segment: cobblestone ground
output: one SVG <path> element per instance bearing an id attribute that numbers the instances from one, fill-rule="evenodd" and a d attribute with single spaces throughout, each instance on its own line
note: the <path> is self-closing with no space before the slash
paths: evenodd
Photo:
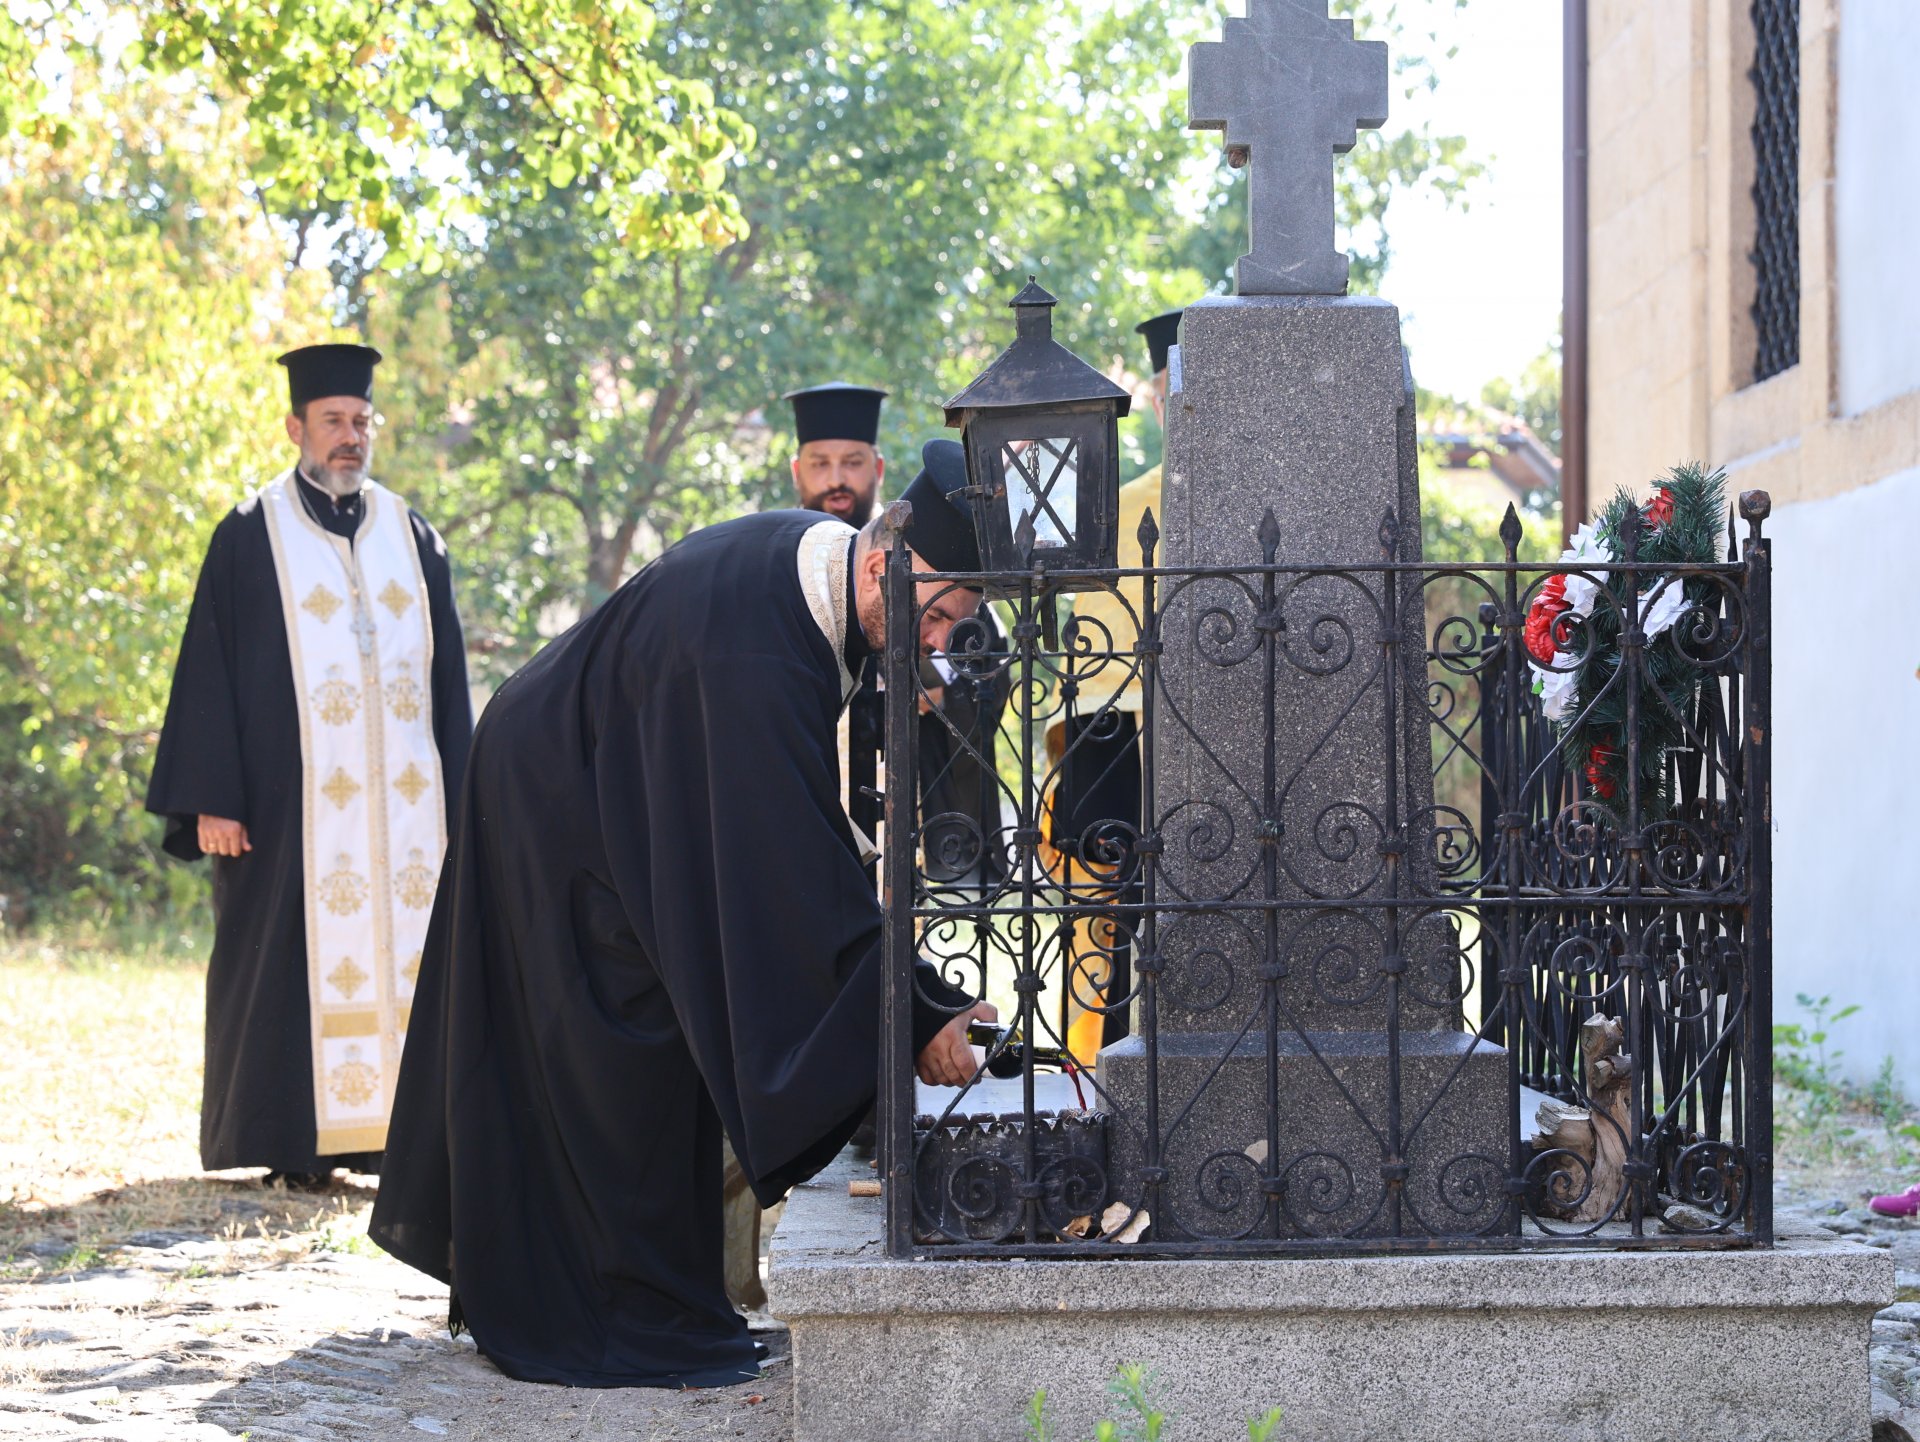
<path id="1" fill-rule="evenodd" d="M 1868 1363 L 1871 1380 L 1874 1427 L 1873 1442 L 1920 1442 L 1920 1222 L 1884 1218 L 1842 1196 L 1788 1205 L 1833 1232 L 1890 1250 L 1895 1262 L 1898 1301 L 1878 1314 L 1873 1324 Z"/>
<path id="2" fill-rule="evenodd" d="M 322 1195 L 263 1188 L 258 1172 L 200 1173 L 197 1154 L 203 966 L 141 952 L 0 943 L 0 1100 L 0 1436 L 202 1442 L 245 1435 L 258 1442 L 459 1439 L 787 1439 L 791 1432 L 785 1332 L 762 1334 L 776 1355 L 760 1384 L 687 1392 L 574 1390 L 512 1382 L 446 1330 L 446 1290 L 381 1253 L 364 1235 L 374 1180 L 344 1176 Z M 194 957 L 205 943 L 189 936 L 172 948 Z"/>
<path id="3" fill-rule="evenodd" d="M 514 1382 L 477 1354 L 470 1338 L 448 1338 L 445 1290 L 389 1258 L 352 1248 L 336 1251 L 200 1234 L 142 1233 L 84 1270 L 0 1286 L 0 1433 L 104 1442 L 204 1442 L 247 1436 L 255 1442 L 327 1442 L 331 1439 L 609 1439 L 788 1438 L 790 1377 L 783 1331 L 760 1332 L 775 1352 L 762 1382 L 741 1387 L 674 1392 L 577 1390 Z M 31 1251 L 13 1263 L 21 1271 L 34 1259 Z"/>
<path id="4" fill-rule="evenodd" d="M 258 1442 L 326 1442 L 331 1439 L 602 1439 L 746 1438 L 774 1442 L 790 1437 L 790 1375 L 784 1333 L 762 1318 L 760 1335 L 775 1351 L 761 1384 L 683 1392 L 570 1390 L 511 1381 L 445 1328 L 445 1290 L 352 1239 L 331 1251 L 322 1244 L 166 1231 L 142 1233 L 80 1270 L 19 1279 L 0 1286 L 0 1433 L 106 1442 L 207 1442 L 244 1436 Z M 1870 1354 L 1876 1442 L 1920 1442 L 1920 1224 L 1878 1218 L 1844 1198 L 1794 1202 L 1784 1205 L 1835 1231 L 1894 1252 L 1902 1298 L 1875 1321 Z M 14 1256 L 16 1277 L 68 1243 L 54 1237 Z M 226 1208 L 243 1225 L 258 1205 L 235 1194 Z"/>

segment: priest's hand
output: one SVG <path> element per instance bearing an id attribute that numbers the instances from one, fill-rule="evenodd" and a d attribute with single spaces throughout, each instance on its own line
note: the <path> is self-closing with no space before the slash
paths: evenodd
<path id="1" fill-rule="evenodd" d="M 252 849 L 244 824 L 235 820 L 202 814 L 198 819 L 198 845 L 204 854 L 237 857 Z"/>
<path id="2" fill-rule="evenodd" d="M 973 1049 L 967 1040 L 967 1027 L 975 1020 L 997 1022 L 997 1009 L 987 1002 L 976 1002 L 973 1006 L 949 1020 L 920 1053 L 916 1068 L 919 1079 L 929 1085 L 964 1086 L 972 1080 L 978 1068 Z"/>

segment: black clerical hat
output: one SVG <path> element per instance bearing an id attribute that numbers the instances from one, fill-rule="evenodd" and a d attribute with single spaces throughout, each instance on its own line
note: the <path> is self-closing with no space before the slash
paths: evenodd
<path id="1" fill-rule="evenodd" d="M 793 404 L 797 440 L 801 446 L 816 440 L 850 440 L 872 445 L 876 443 L 881 405 L 889 392 L 842 382 L 832 382 L 789 392 L 782 398 Z"/>
<path id="2" fill-rule="evenodd" d="M 1178 332 L 1183 310 L 1173 310 L 1152 317 L 1136 326 L 1136 332 L 1146 338 L 1151 362 L 1151 373 L 1155 374 L 1167 369 L 1170 349 L 1178 343 Z"/>
<path id="3" fill-rule="evenodd" d="M 911 549 L 936 570 L 947 572 L 979 572 L 980 554 L 970 505 L 964 491 L 968 483 L 964 449 L 958 441 L 939 439 L 927 442 L 922 448 L 922 469 L 901 497 L 913 507 L 913 521 L 905 536 Z"/>
<path id="4" fill-rule="evenodd" d="M 278 363 L 287 367 L 290 393 L 290 409 L 296 409 L 313 400 L 341 396 L 357 397 L 372 401 L 374 368 L 382 359 L 381 353 L 370 347 L 352 344 L 318 344 L 295 349 L 278 357 Z"/>

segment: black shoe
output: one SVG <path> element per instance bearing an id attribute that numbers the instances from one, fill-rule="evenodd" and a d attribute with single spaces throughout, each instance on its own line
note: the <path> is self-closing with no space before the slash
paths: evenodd
<path id="1" fill-rule="evenodd" d="M 765 1363 L 771 1356 L 771 1349 L 766 1343 L 757 1340 L 753 1343 L 756 1362 Z"/>
<path id="2" fill-rule="evenodd" d="M 271 1188 L 279 1186 L 289 1191 L 316 1193 L 328 1190 L 331 1184 L 331 1173 L 322 1173 L 287 1171 L 269 1171 L 262 1180 L 263 1187 Z"/>

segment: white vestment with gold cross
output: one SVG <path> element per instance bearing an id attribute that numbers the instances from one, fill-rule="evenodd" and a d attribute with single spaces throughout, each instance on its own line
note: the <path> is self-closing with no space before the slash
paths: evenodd
<path id="1" fill-rule="evenodd" d="M 432 638 L 427 591 L 405 501 L 371 480 L 364 485 L 364 514 L 352 542 L 323 530 L 304 509 L 291 470 L 259 492 L 278 577 L 296 691 L 302 752 L 303 871 L 317 1149 L 320 1156 L 382 1149 L 425 935 L 446 842 L 444 788 L 430 701 Z"/>

